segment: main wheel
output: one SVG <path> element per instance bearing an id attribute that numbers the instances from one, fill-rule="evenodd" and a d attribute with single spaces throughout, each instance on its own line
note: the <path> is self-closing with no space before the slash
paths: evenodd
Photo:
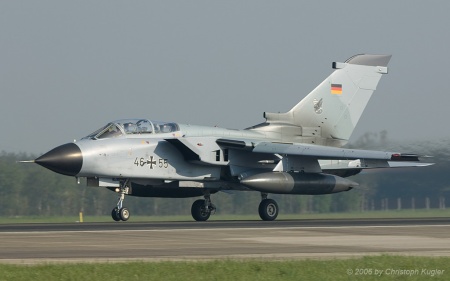
<path id="1" fill-rule="evenodd" d="M 208 220 L 211 214 L 210 210 L 205 206 L 205 200 L 199 199 L 200 200 L 196 200 L 192 205 L 191 210 L 192 217 L 197 221 L 204 221 Z"/>
<path id="2" fill-rule="evenodd" d="M 278 210 L 279 212 L 278 206 L 275 200 L 269 199 L 265 199 L 260 202 L 258 210 L 261 218 L 261 219 L 265 221 L 272 221 L 276 219 L 278 215 Z"/>
<path id="3" fill-rule="evenodd" d="M 130 217 L 130 213 L 128 209 L 124 207 L 119 210 L 119 216 L 122 221 L 127 221 Z"/>
<path id="4" fill-rule="evenodd" d="M 111 215 L 114 221 L 120 221 L 121 219 L 120 220 L 118 208 L 114 208 L 111 213 Z"/>

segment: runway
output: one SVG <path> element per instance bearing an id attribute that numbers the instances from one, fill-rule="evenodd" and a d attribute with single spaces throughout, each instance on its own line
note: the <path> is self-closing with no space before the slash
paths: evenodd
<path id="1" fill-rule="evenodd" d="M 450 256 L 450 218 L 430 218 L 428 219 L 372 219 L 292 220 L 268 222 L 258 221 L 165 222 L 139 223 L 84 223 L 62 224 L 14 224 L 0 225 L 0 263 L 10 263 L 27 264 L 57 262 L 96 262 L 100 261 L 117 262 L 134 260 L 145 261 L 178 260 L 204 260 L 228 258 L 286 259 L 355 257 L 367 255 L 390 254 L 432 256 Z"/>

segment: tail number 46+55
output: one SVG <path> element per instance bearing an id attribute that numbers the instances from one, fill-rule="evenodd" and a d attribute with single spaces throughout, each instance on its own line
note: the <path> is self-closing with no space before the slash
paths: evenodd
<path id="1" fill-rule="evenodd" d="M 143 167 L 144 165 L 148 165 L 150 169 L 153 169 L 154 167 L 163 168 L 168 168 L 168 159 L 159 158 L 152 156 L 151 156 L 146 159 L 142 157 L 140 158 L 136 157 L 134 163 L 134 165 Z"/>

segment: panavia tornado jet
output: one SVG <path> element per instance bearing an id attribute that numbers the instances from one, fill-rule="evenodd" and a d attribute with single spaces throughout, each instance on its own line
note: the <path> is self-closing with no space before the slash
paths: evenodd
<path id="1" fill-rule="evenodd" d="M 364 169 L 425 166 L 430 164 L 419 162 L 419 155 L 395 152 L 373 151 L 341 148 L 349 139 L 381 77 L 388 72 L 387 66 L 391 55 L 354 55 L 343 63 L 335 62 L 331 65 L 335 71 L 287 113 L 264 113 L 265 122 L 248 128 L 239 130 L 155 121 L 147 119 L 131 119 L 114 121 L 83 138 L 75 142 L 61 145 L 32 161 L 55 172 L 65 175 L 87 178 L 87 186 L 105 187 L 118 193 L 118 201 L 111 214 L 114 221 L 127 221 L 131 213 L 123 204 L 125 196 L 181 198 L 190 197 L 204 197 L 192 203 L 191 214 L 196 221 L 206 221 L 216 210 L 210 195 L 220 191 L 259 191 L 262 198 L 258 209 L 261 219 L 269 221 L 276 219 L 280 210 L 275 200 L 268 198 L 270 194 L 299 194 L 312 195 L 337 193 L 351 190 L 359 185 L 346 177 L 358 174 Z"/>

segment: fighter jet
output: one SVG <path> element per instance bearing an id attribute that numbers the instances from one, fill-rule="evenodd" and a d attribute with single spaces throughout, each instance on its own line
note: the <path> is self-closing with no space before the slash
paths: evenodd
<path id="1" fill-rule="evenodd" d="M 359 185 L 346 177 L 358 174 L 364 169 L 425 166 L 430 164 L 420 162 L 417 154 L 404 154 L 397 152 L 373 151 L 342 148 L 348 141 L 381 77 L 388 72 L 387 64 L 392 56 L 361 54 L 352 57 L 342 63 L 332 62 L 333 72 L 302 100 L 286 113 L 264 113 L 265 122 L 245 129 L 229 129 L 149 120 L 144 118 L 121 120 L 111 122 L 80 140 L 57 147 L 32 161 L 59 174 L 87 179 L 87 186 L 105 187 L 118 193 L 118 201 L 111 214 L 114 221 L 128 221 L 131 212 L 123 204 L 125 196 L 180 198 L 191 197 L 204 197 L 192 203 L 191 216 L 197 221 L 206 221 L 216 210 L 210 195 L 220 191 L 259 191 L 262 199 L 258 209 L 261 219 L 267 221 L 275 220 L 280 212 L 277 202 L 268 198 L 270 194 L 299 194 L 311 195 L 336 193 L 351 190 Z"/>

